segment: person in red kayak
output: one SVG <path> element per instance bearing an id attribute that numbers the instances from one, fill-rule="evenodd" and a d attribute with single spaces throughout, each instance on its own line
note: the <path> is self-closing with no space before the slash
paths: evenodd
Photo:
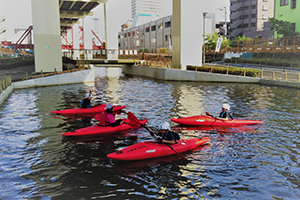
<path id="1" fill-rule="evenodd" d="M 153 133 L 153 132 L 150 128 L 149 131 L 152 136 L 154 136 L 156 135 L 161 137 L 161 141 L 162 143 L 171 144 L 176 144 L 180 137 L 177 133 L 171 131 L 171 127 L 169 123 L 168 122 L 164 122 L 159 125 L 159 132 L 157 133 Z"/>
<path id="2" fill-rule="evenodd" d="M 86 94 L 85 97 L 86 98 L 82 100 L 80 104 L 81 106 L 81 108 L 91 108 L 91 101 L 93 96 L 91 95 L 93 94 Z"/>
<path id="3" fill-rule="evenodd" d="M 94 117 L 95 120 L 99 121 L 99 126 L 112 126 L 114 127 L 119 125 L 123 123 L 123 120 L 121 119 L 115 120 L 115 114 L 113 113 L 114 109 L 112 105 L 109 103 L 107 104 L 106 105 L 106 110 L 103 112 L 99 114 L 96 114 Z"/>
<path id="4" fill-rule="evenodd" d="M 233 120 L 234 120 L 233 116 L 230 112 L 229 114 L 230 106 L 230 105 L 226 103 L 222 105 L 222 111 L 219 116 L 220 117 L 216 117 L 217 119 L 228 120 L 229 118 Z"/>

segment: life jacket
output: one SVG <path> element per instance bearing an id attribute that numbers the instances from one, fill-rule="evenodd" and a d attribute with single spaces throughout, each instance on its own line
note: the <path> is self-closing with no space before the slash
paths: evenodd
<path id="1" fill-rule="evenodd" d="M 179 141 L 180 139 L 180 135 L 178 133 L 169 131 L 167 132 L 166 132 L 164 136 L 166 136 L 163 138 L 167 138 L 168 133 L 169 134 L 173 134 L 174 140 L 176 143 L 178 139 Z"/>
<path id="2" fill-rule="evenodd" d="M 99 121 L 99 125 L 102 126 L 106 126 L 106 118 L 107 112 L 105 111 L 103 112 L 99 113 L 101 114 L 96 114 L 94 118 L 95 120 Z"/>

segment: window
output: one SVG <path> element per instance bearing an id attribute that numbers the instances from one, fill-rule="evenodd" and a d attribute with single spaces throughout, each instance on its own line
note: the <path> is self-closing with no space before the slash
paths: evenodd
<path id="1" fill-rule="evenodd" d="M 158 30 L 162 30 L 163 28 L 163 24 L 161 22 L 158 26 Z"/>
<path id="2" fill-rule="evenodd" d="M 291 0 L 291 9 L 295 9 L 296 7 L 296 0 Z"/>
<path id="3" fill-rule="evenodd" d="M 263 0 L 263 2 L 268 2 L 268 0 Z"/>
<path id="4" fill-rule="evenodd" d="M 150 31 L 150 27 L 146 27 L 146 32 L 149 32 Z"/>
<path id="5" fill-rule="evenodd" d="M 296 24 L 295 23 L 291 23 L 291 28 L 295 33 L 296 28 Z"/>
<path id="6" fill-rule="evenodd" d="M 269 19 L 268 18 L 266 15 L 262 15 L 262 19 L 265 20 Z"/>
<path id="7" fill-rule="evenodd" d="M 289 0 L 280 0 L 280 6 L 284 6 L 289 4 Z"/>
<path id="8" fill-rule="evenodd" d="M 154 26 L 151 26 L 151 31 L 155 31 L 156 29 L 156 25 L 152 25 Z"/>
<path id="9" fill-rule="evenodd" d="M 168 42 L 168 35 L 165 35 L 165 42 Z"/>
<path id="10" fill-rule="evenodd" d="M 262 6 L 262 10 L 264 11 L 268 11 L 268 7 L 266 6 Z"/>
<path id="11" fill-rule="evenodd" d="M 169 22 L 165 22 L 165 28 L 167 28 L 171 27 L 171 21 L 167 21 Z"/>

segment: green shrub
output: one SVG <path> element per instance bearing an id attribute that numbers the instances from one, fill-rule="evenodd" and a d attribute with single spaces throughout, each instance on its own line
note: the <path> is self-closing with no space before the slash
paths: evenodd
<path id="1" fill-rule="evenodd" d="M 214 73 L 227 74 L 227 70 L 228 70 L 228 74 L 238 75 L 242 76 L 244 75 L 244 71 L 246 72 L 245 75 L 246 76 L 257 77 L 261 76 L 261 72 L 260 70 L 250 69 L 246 69 L 234 67 L 225 67 L 207 66 L 200 66 L 202 67 L 197 67 L 197 71 L 209 72 Z M 194 71 L 196 70 L 196 66 L 187 66 L 187 70 L 191 70 Z"/>

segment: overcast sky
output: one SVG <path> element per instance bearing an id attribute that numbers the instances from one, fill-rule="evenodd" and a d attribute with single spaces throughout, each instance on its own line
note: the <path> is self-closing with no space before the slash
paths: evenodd
<path id="1" fill-rule="evenodd" d="M 0 30 L 6 26 L 7 32 L 0 35 L 0 40 L 10 40 L 15 41 L 19 38 L 22 33 L 20 30 L 19 34 L 14 34 L 14 28 L 21 28 L 25 29 L 31 25 L 32 25 L 31 4 L 31 0 L 0 0 L 0 19 L 4 16 L 6 20 L 0 24 Z M 109 39 L 108 43 L 115 48 L 117 48 L 117 35 L 120 30 L 120 26 L 124 23 L 131 18 L 131 0 L 109 0 L 107 4 L 107 13 L 108 31 Z M 219 11 L 217 8 L 227 6 L 227 16 L 229 12 L 229 0 L 198 0 L 203 2 L 203 7 L 201 8 L 208 12 L 216 13 L 216 21 L 224 21 L 225 17 L 224 12 Z M 99 6 L 93 10 L 94 14 L 94 17 L 99 17 L 99 36 L 102 40 L 104 37 L 104 31 L 103 22 L 101 18 L 103 15 L 103 6 Z M 172 15 L 172 0 L 163 0 L 164 4 L 164 15 Z M 183 0 L 187 2 L 190 0 Z M 229 20 L 229 17 L 226 18 Z"/>

